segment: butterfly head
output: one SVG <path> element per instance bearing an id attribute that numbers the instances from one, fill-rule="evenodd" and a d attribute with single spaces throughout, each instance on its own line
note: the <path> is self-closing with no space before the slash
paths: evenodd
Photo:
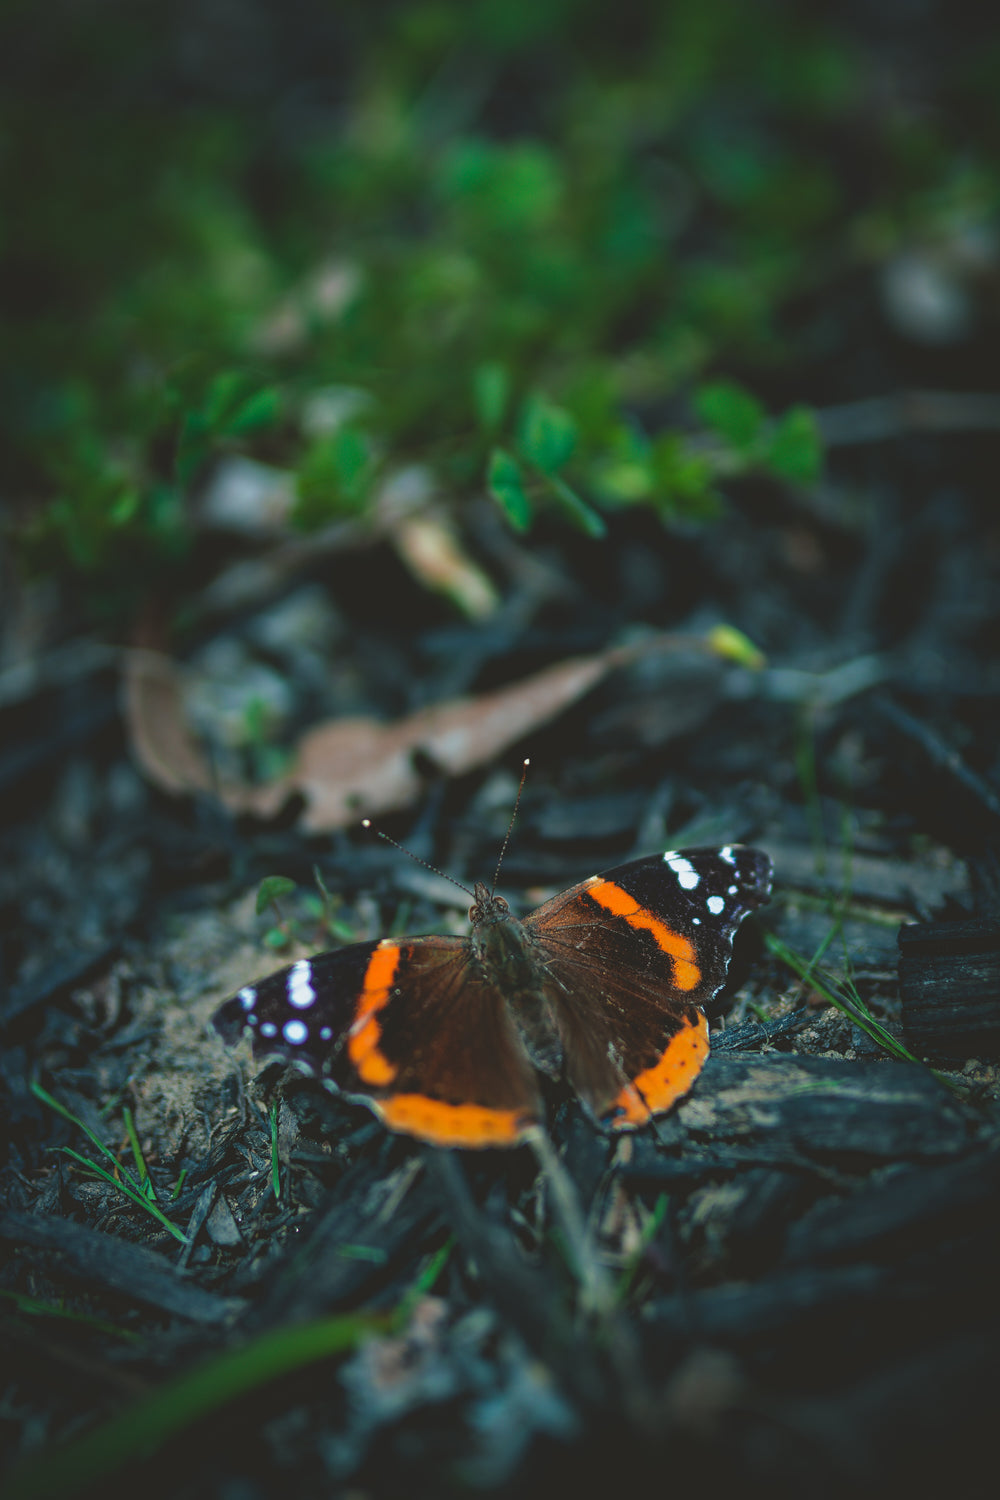
<path id="1" fill-rule="evenodd" d="M 494 895 L 484 883 L 476 881 L 474 886 L 475 904 L 469 908 L 469 919 L 475 928 L 493 922 L 502 921 L 509 917 L 509 906 L 504 898 Z"/>

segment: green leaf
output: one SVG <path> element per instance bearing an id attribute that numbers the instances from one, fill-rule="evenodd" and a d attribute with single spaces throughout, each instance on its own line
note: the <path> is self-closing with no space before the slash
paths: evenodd
<path id="1" fill-rule="evenodd" d="M 652 461 L 659 491 L 658 508 L 665 516 L 691 521 L 712 520 L 721 512 L 721 500 L 712 487 L 714 473 L 711 461 L 705 454 L 692 451 L 677 433 L 666 432 L 659 435 L 652 445 Z"/>
<path id="2" fill-rule="evenodd" d="M 531 503 L 525 490 L 522 470 L 516 459 L 505 450 L 497 448 L 491 453 L 487 471 L 487 485 L 489 492 L 504 512 L 513 528 L 519 532 L 524 532 L 529 528 L 532 518 Z"/>
<path id="3" fill-rule="evenodd" d="M 258 390 L 237 406 L 225 423 L 225 432 L 234 435 L 247 434 L 275 424 L 281 415 L 281 397 L 276 387 L 265 387 Z"/>
<path id="4" fill-rule="evenodd" d="M 256 901 L 256 914 L 261 915 L 279 897 L 289 894 L 296 889 L 296 882 L 289 878 L 278 875 L 265 878 L 261 883 L 258 890 Z"/>
<path id="5" fill-rule="evenodd" d="M 702 421 L 718 433 L 738 451 L 745 452 L 755 444 L 760 435 L 764 420 L 764 409 L 752 394 L 734 382 L 720 381 L 700 387 L 694 395 L 695 410 Z"/>
<path id="6" fill-rule="evenodd" d="M 245 374 L 239 370 L 225 370 L 214 376 L 210 382 L 199 414 L 205 430 L 210 431 L 217 430 L 237 404 L 246 396 L 247 380 Z"/>
<path id="7" fill-rule="evenodd" d="M 780 477 L 794 483 L 808 484 L 816 481 L 821 475 L 823 464 L 823 450 L 822 441 L 813 411 L 804 405 L 791 408 L 776 422 L 768 440 L 766 451 L 766 461 L 771 470 Z"/>
<path id="8" fill-rule="evenodd" d="M 540 393 L 528 398 L 522 410 L 518 433 L 518 446 L 523 456 L 545 473 L 550 475 L 565 465 L 573 454 L 577 439 L 576 423 L 568 411 L 551 403 Z"/>
<path id="9" fill-rule="evenodd" d="M 295 520 L 306 527 L 322 525 L 336 517 L 361 513 L 366 503 L 374 470 L 374 462 L 371 444 L 366 434 L 353 427 L 345 425 L 319 439 L 307 452 L 299 469 L 296 486 L 298 497 Z"/>
<path id="10" fill-rule="evenodd" d="M 478 365 L 473 374 L 473 397 L 477 417 L 481 427 L 488 431 L 494 431 L 500 426 L 507 408 L 510 386 L 508 372 L 501 363 L 490 361 Z"/>
<path id="11" fill-rule="evenodd" d="M 584 534 L 593 539 L 599 539 L 605 536 L 607 528 L 603 517 L 589 505 L 559 476 L 549 476 L 547 480 L 548 487 L 557 500 L 561 508 L 574 525 Z"/>

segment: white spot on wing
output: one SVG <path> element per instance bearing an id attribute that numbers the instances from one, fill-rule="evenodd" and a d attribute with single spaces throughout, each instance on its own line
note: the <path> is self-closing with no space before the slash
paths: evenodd
<path id="1" fill-rule="evenodd" d="M 283 1035 L 285 1040 L 292 1044 L 300 1044 L 306 1040 L 308 1035 L 308 1029 L 304 1022 L 298 1019 L 294 1019 L 286 1022 L 283 1027 Z"/>
<path id="2" fill-rule="evenodd" d="M 330 1027 L 325 1026 L 320 1029 L 320 1036 L 321 1040 L 327 1041 L 331 1039 L 332 1035 L 332 1031 Z"/>
<path id="3" fill-rule="evenodd" d="M 727 892 L 730 895 L 734 895 L 738 893 L 738 887 L 735 885 L 729 885 Z"/>
<path id="4" fill-rule="evenodd" d="M 734 865 L 736 864 L 736 859 L 733 851 L 732 846 L 724 846 L 719 852 L 721 858 L 728 863 Z"/>
<path id="5" fill-rule="evenodd" d="M 674 853 L 667 862 L 676 875 L 679 883 L 683 889 L 694 889 L 700 884 L 700 876 L 688 860 Z"/>
<path id="6" fill-rule="evenodd" d="M 724 897 L 714 895 L 708 898 L 707 905 L 708 910 L 714 915 L 718 916 L 724 911 L 725 905 Z"/>
<path id="7" fill-rule="evenodd" d="M 292 966 L 288 974 L 287 995 L 289 1004 L 302 1010 L 309 1007 L 315 1002 L 315 993 L 311 980 L 311 966 L 309 960 L 301 960 Z"/>
<path id="8" fill-rule="evenodd" d="M 692 917 L 691 922 L 692 920 L 692 925 L 701 925 L 701 917 Z"/>
<path id="9" fill-rule="evenodd" d="M 250 987 L 245 987 L 239 991 L 238 997 L 244 1009 L 249 1011 L 253 1006 L 256 999 L 256 992 L 254 988 Z"/>
<path id="10" fill-rule="evenodd" d="M 261 1034 L 266 1037 L 274 1037 L 277 1033 L 277 1028 L 275 1024 L 270 1022 L 263 1022 L 260 1028 Z"/>

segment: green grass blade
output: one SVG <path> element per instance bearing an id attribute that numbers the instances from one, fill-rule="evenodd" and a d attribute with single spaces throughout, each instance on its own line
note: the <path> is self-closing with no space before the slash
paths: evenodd
<path id="1" fill-rule="evenodd" d="M 5 1288 L 0 1288 L 0 1299 L 12 1303 L 15 1310 L 23 1315 L 50 1318 L 67 1321 L 97 1330 L 106 1335 L 130 1342 L 138 1342 L 142 1336 L 134 1330 L 126 1329 L 105 1320 L 71 1310 L 58 1303 L 51 1303 Z"/>
<path id="2" fill-rule="evenodd" d="M 231 1402 L 236 1397 L 318 1360 L 350 1352 L 366 1334 L 387 1329 L 389 1319 L 348 1315 L 269 1332 L 252 1343 L 229 1351 L 168 1382 L 149 1396 L 58 1451 L 28 1463 L 11 1476 L 6 1500 L 63 1500 L 107 1478 L 129 1462 L 152 1454 L 171 1436 Z"/>
<path id="3" fill-rule="evenodd" d="M 63 1146 L 52 1149 L 67 1155 L 99 1176 L 141 1208 L 147 1212 L 184 1245 L 188 1244 L 188 1236 L 161 1211 L 143 1192 L 120 1180 L 101 1166 L 71 1148 Z"/>
<path id="4" fill-rule="evenodd" d="M 919 1063 L 918 1059 L 874 1018 L 862 1000 L 859 1005 L 847 998 L 832 979 L 815 970 L 814 963 L 805 960 L 774 934 L 766 933 L 765 940 L 769 951 L 833 1005 L 863 1029 L 875 1041 L 898 1060 Z"/>
<path id="5" fill-rule="evenodd" d="M 656 1236 L 665 1218 L 669 1204 L 669 1196 L 662 1192 L 658 1197 L 651 1213 L 641 1232 L 639 1245 L 620 1273 L 615 1290 L 615 1298 L 617 1305 L 624 1302 L 632 1286 L 648 1246 Z"/>
<path id="6" fill-rule="evenodd" d="M 91 1142 L 113 1165 L 115 1169 L 136 1192 L 141 1191 L 140 1183 L 121 1165 L 116 1156 L 99 1137 L 95 1135 L 85 1123 L 45 1090 L 35 1079 L 30 1082 L 31 1091 L 38 1099 L 81 1131 Z"/>
<path id="7" fill-rule="evenodd" d="M 271 1181 L 273 1193 L 276 1201 L 280 1202 L 281 1193 L 280 1174 L 280 1167 L 278 1155 L 278 1104 L 272 1103 L 269 1113 L 271 1149 Z"/>
<path id="8" fill-rule="evenodd" d="M 127 1106 L 123 1106 L 123 1118 L 138 1173 L 141 1189 L 147 1198 L 152 1200 L 155 1196 L 152 1182 L 149 1176 L 136 1130 L 131 1109 Z"/>
<path id="9" fill-rule="evenodd" d="M 162 1212 L 151 1198 L 151 1184 L 136 1179 L 118 1161 L 117 1157 L 83 1122 L 51 1095 L 33 1079 L 30 1085 L 32 1093 L 42 1102 L 80 1130 L 113 1165 L 114 1174 L 68 1147 L 57 1148 L 97 1174 L 147 1212 L 183 1244 L 188 1244 L 188 1236 Z M 126 1108 L 126 1126 L 140 1170 L 148 1178 L 130 1111 Z"/>

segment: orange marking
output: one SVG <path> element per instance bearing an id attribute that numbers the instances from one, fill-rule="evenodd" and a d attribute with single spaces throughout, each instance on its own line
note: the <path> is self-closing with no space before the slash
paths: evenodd
<path id="1" fill-rule="evenodd" d="M 372 1086 L 385 1086 L 392 1082 L 398 1070 L 380 1050 L 381 1027 L 376 1015 L 388 1002 L 400 958 L 400 947 L 392 943 L 380 945 L 372 954 L 366 972 L 362 991 L 347 1043 L 348 1054 L 361 1079 Z"/>
<path id="2" fill-rule="evenodd" d="M 442 1146 L 458 1146 L 476 1148 L 511 1145 L 519 1141 L 533 1122 L 523 1110 L 497 1109 L 470 1104 L 453 1105 L 418 1094 L 400 1094 L 390 1098 L 370 1102 L 389 1129 L 409 1134 Z"/>
<path id="3" fill-rule="evenodd" d="M 614 915 L 623 917 L 633 928 L 650 931 L 658 946 L 672 959 L 674 984 L 682 991 L 689 991 L 700 982 L 701 972 L 696 962 L 696 953 L 691 941 L 667 926 L 638 903 L 635 899 L 613 882 L 600 880 L 586 888 L 589 896 Z"/>
<path id="4" fill-rule="evenodd" d="M 688 1025 L 673 1038 L 657 1063 L 640 1074 L 621 1091 L 611 1107 L 623 1112 L 609 1123 L 614 1130 L 633 1129 L 646 1124 L 653 1114 L 662 1112 L 691 1088 L 709 1053 L 708 1020 L 700 1014 L 697 1023 Z"/>

